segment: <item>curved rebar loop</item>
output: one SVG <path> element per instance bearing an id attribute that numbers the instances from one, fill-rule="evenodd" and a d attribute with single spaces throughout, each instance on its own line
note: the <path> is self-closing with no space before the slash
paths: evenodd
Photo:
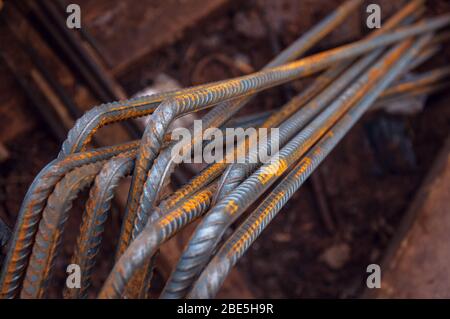
<path id="1" fill-rule="evenodd" d="M 63 179 L 56 185 L 53 192 L 49 197 L 41 219 L 26 272 L 22 290 L 20 294 L 21 298 L 45 298 L 55 260 L 58 253 L 64 227 L 69 215 L 69 211 L 72 206 L 73 201 L 81 190 L 91 184 L 106 161 L 101 161 L 93 164 L 88 164 L 78 168 L 65 175 Z"/>
<path id="2" fill-rule="evenodd" d="M 124 226 L 121 237 L 118 252 L 119 256 L 130 242 L 142 229 L 146 223 L 147 217 L 147 212 L 157 195 L 158 190 L 161 189 L 170 174 L 173 170 L 175 165 L 172 160 L 171 156 L 173 144 L 157 157 L 147 180 L 150 185 L 148 185 L 146 192 L 142 192 L 142 185 L 138 187 L 133 192 L 134 201 L 130 198 L 126 209 Z M 350 0 L 341 5 L 331 14 L 293 43 L 270 62 L 263 69 L 274 67 L 293 60 L 303 54 L 321 39 L 329 33 L 347 17 L 361 2 L 360 0 Z M 251 97 L 244 97 L 242 98 L 224 102 L 208 112 L 203 119 L 203 123 L 204 129 L 221 126 L 224 122 L 230 118 L 248 102 Z M 190 144 L 186 146 L 185 153 L 195 145 L 202 142 L 202 131 L 200 136 L 194 135 Z M 139 202 L 148 209 L 143 210 L 137 206 Z M 132 183 L 132 189 L 136 188 L 134 180 Z M 141 192 L 144 197 L 140 200 Z M 156 149 L 153 153 L 157 154 Z"/>
<path id="3" fill-rule="evenodd" d="M 67 139 L 63 143 L 61 150 L 57 157 L 60 159 L 70 154 L 82 151 L 91 140 L 94 135 L 101 127 L 117 122 L 140 117 L 152 114 L 161 102 L 165 99 L 184 94 L 197 90 L 205 85 L 198 86 L 174 91 L 154 94 L 148 96 L 138 97 L 122 101 L 107 103 L 94 107 L 77 120 L 73 128 L 69 131 Z M 220 81 L 216 83 L 224 82 Z"/>
<path id="4" fill-rule="evenodd" d="M 60 181 L 65 174 L 76 167 L 109 159 L 114 156 L 137 148 L 139 144 L 139 140 L 118 145 L 100 148 L 95 150 L 79 153 L 72 154 L 62 159 L 56 159 L 45 166 L 35 178 L 28 190 L 22 203 L 8 248 L 8 253 L 4 261 L 0 280 L 0 298 L 14 298 L 17 294 L 22 281 L 24 271 L 27 264 L 36 231 L 41 218 L 41 213 L 45 205 L 48 198 L 57 182 Z"/>
<path id="5" fill-rule="evenodd" d="M 71 264 L 76 264 L 80 267 L 81 285 L 79 289 L 75 288 L 64 288 L 64 297 L 74 299 L 87 298 L 87 291 L 90 285 L 91 273 L 96 261 L 96 257 L 100 248 L 105 223 L 108 217 L 111 206 L 112 199 L 121 179 L 129 175 L 133 168 L 136 150 L 121 154 L 107 161 L 95 179 L 94 185 L 90 189 L 89 197 L 86 203 L 79 234 Z"/>
<path id="6" fill-rule="evenodd" d="M 187 297 L 196 299 L 201 298 L 213 298 L 220 288 L 227 275 L 240 258 L 292 196 L 353 126 L 370 107 L 380 95 L 407 66 L 413 56 L 412 51 L 420 49 L 420 43 L 416 42 L 415 47 L 404 55 L 402 60 L 395 65 L 382 80 L 378 82 L 372 91 L 346 113 L 295 166 L 290 172 L 246 219 L 222 246 L 205 268 L 193 286 Z"/>
<path id="7" fill-rule="evenodd" d="M 366 67 L 383 51 L 378 49 L 378 53 L 365 58 L 361 58 L 359 62 L 350 68 L 353 61 L 349 60 L 332 67 L 323 74 L 318 77 L 306 90 L 295 97 L 285 104 L 279 111 L 275 113 L 260 126 L 264 128 L 276 127 L 283 121 L 295 112 L 300 113 L 295 115 L 303 119 L 298 124 L 298 129 L 302 128 L 317 114 Z M 244 163 L 237 163 L 229 165 L 220 179 L 218 188 L 213 200 L 213 205 L 229 193 L 252 172 L 261 164 L 257 161 L 250 161 L 249 158 L 258 159 L 257 154 L 249 154 L 250 147 L 246 146 L 247 155 Z M 367 36 L 366 39 L 371 39 L 386 33 L 398 26 L 412 22 L 422 14 L 418 10 L 422 8 L 423 4 L 423 0 L 419 0 L 411 2 L 394 15 L 384 24 L 382 29 L 377 30 Z M 313 99 L 310 100 L 332 82 L 334 81 L 327 89 Z M 308 99 L 304 99 L 315 89 L 315 94 Z M 258 149 L 253 148 L 253 152 L 258 152 Z M 280 141 L 279 145 L 283 147 L 283 142 Z M 249 137 L 244 142 L 248 143 Z M 301 110 L 297 110 L 304 106 Z M 280 139 L 282 135 L 280 131 Z"/>
<path id="8" fill-rule="evenodd" d="M 154 254 L 159 246 L 186 225 L 206 212 L 216 186 L 214 182 L 190 198 L 185 200 L 176 208 L 168 212 L 163 214 L 156 220 L 149 220 L 143 230 L 125 251 L 123 255 L 119 258 L 105 282 L 99 295 L 99 298 L 120 298 L 128 281 L 132 278 L 133 274 Z"/>
<path id="9" fill-rule="evenodd" d="M 281 66 L 268 69 L 244 76 L 217 83 L 210 84 L 186 94 L 182 94 L 168 99 L 161 103 L 151 116 L 144 132 L 140 149 L 138 153 L 126 210 L 126 220 L 134 220 L 148 172 L 161 147 L 167 128 L 173 120 L 182 115 L 191 112 L 195 112 L 230 99 L 252 95 L 262 90 L 282 84 L 295 79 L 315 73 L 339 61 L 353 58 L 377 48 L 384 47 L 407 38 L 411 37 L 443 27 L 450 23 L 450 13 L 400 29 L 387 35 L 383 35 L 372 39 L 362 40 L 313 55 Z M 125 222 L 122 231 L 121 238 L 124 238 L 118 248 L 119 253 L 124 250 L 131 238 L 133 223 Z"/>
<path id="10" fill-rule="evenodd" d="M 170 277 L 162 293 L 161 298 L 180 298 L 184 297 L 195 280 L 209 260 L 212 252 L 223 235 L 224 231 L 278 178 L 296 161 L 353 105 L 360 100 L 389 69 L 411 45 L 411 40 L 406 40 L 392 49 L 364 74 L 358 78 L 356 82 L 342 93 L 337 100 L 328 107 L 305 128 L 301 131 L 268 163 L 262 166 L 254 173 L 229 194 L 216 204 L 202 220 L 196 229 Z"/>

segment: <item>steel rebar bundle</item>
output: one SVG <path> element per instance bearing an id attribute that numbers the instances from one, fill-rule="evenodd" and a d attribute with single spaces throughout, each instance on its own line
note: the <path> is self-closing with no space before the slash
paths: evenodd
<path id="1" fill-rule="evenodd" d="M 116 260 L 99 294 L 98 298 L 143 298 L 147 296 L 159 247 L 195 220 L 199 222 L 163 289 L 160 298 L 213 298 L 234 265 L 310 175 L 366 111 L 392 101 L 435 92 L 448 86 L 449 66 L 410 76 L 414 69 L 439 51 L 439 44 L 446 38 L 436 32 L 450 24 L 450 14 L 421 20 L 424 0 L 412 0 L 383 24 L 382 28 L 357 41 L 301 58 L 305 53 L 339 25 L 362 4 L 360 0 L 348 0 L 278 55 L 260 71 L 235 78 L 164 93 L 97 106 L 81 117 L 70 131 L 56 159 L 43 168 L 29 188 L 19 211 L 15 227 L 8 240 L 7 253 L 1 266 L 0 293 L 1 298 L 46 298 L 70 208 L 82 189 L 90 187 L 71 263 L 81 267 L 81 288 L 61 287 L 65 298 L 87 298 L 107 218 L 119 184 L 127 175 L 132 177 L 117 247 Z M 165 196 L 171 175 L 178 166 L 172 154 L 178 143 L 168 138 L 169 127 L 180 115 L 210 109 L 202 119 L 203 129 L 232 127 L 277 128 L 279 151 L 272 154 L 266 163 L 258 159 L 257 149 L 248 147 L 250 138 L 261 139 L 257 132 L 236 143 L 232 143 L 223 160 L 212 162 L 184 185 Z M 320 72 L 313 83 L 275 111 L 240 119 L 233 118 L 257 93 Z M 97 130 L 105 125 L 147 115 L 151 116 L 140 140 L 89 150 L 89 144 Z M 191 135 L 190 142 L 180 148 L 183 154 L 208 147 L 201 132 Z M 225 159 L 237 157 L 242 147 L 244 162 L 231 163 Z M 224 235 L 241 217 L 245 217 L 228 238 Z M 270 139 L 261 147 L 266 150 L 272 146 Z M 249 212 L 252 205 L 257 208 Z"/>

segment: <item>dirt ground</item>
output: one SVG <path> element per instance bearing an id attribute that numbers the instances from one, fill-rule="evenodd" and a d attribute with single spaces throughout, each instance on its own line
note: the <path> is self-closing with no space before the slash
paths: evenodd
<path id="1" fill-rule="evenodd" d="M 380 261 L 386 248 L 397 229 L 403 215 L 437 153 L 450 132 L 450 95 L 439 94 L 429 98 L 423 111 L 412 115 L 392 115 L 379 111 L 365 115 L 324 162 L 315 174 L 324 186 L 322 190 L 327 202 L 333 227 L 326 227 L 324 220 L 318 213 L 318 203 L 313 186 L 309 181 L 301 188 L 239 262 L 237 268 L 245 277 L 255 297 L 274 298 L 355 297 L 359 295 L 365 282 L 366 268 L 368 264 Z M 130 96 L 150 85 L 159 74 L 166 74 L 184 86 L 188 86 L 242 75 L 245 71 L 258 70 L 276 54 L 338 5 L 340 1 L 252 0 L 248 1 L 232 1 L 182 34 L 175 42 L 162 47 L 117 76 L 119 82 Z M 31 112 L 32 124 L 26 132 L 4 142 L 12 157 L 0 166 L 0 217 L 12 226 L 21 201 L 33 178 L 43 166 L 57 155 L 59 145 L 39 118 Z M 279 107 L 308 84 L 309 78 L 261 93 L 241 114 L 245 114 Z M 352 16 L 316 47 L 312 52 L 328 48 L 357 39 L 366 32 L 358 13 Z M 113 245 L 107 240 L 102 251 L 103 261 L 94 281 L 94 288 L 98 289 L 110 264 Z M 424 70 L 448 64 L 449 50 L 448 45 L 446 51 L 439 53 L 439 57 L 420 68 Z M 429 13 L 450 12 L 450 3 L 434 1 Z M 386 16 L 390 15 L 403 1 L 380 1 Z M 107 237 L 112 238 L 119 227 L 112 221 L 107 230 Z M 74 208 L 74 215 L 80 217 L 82 208 Z M 1 132 L 9 123 L 0 119 Z M 63 254 L 61 265 L 71 252 L 67 250 Z M 242 61 L 243 68 L 236 65 L 233 60 Z M 68 236 L 75 239 L 76 231 Z"/>

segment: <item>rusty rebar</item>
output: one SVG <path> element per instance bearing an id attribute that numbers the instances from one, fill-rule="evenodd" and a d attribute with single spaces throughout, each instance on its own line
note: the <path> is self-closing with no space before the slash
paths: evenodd
<path id="1" fill-rule="evenodd" d="M 82 289 L 64 290 L 64 296 L 71 298 L 86 297 L 90 276 L 102 237 L 103 228 L 118 181 L 134 170 L 118 251 L 118 259 L 99 296 L 119 298 L 126 289 L 126 296 L 144 296 L 152 274 L 155 253 L 161 244 L 193 220 L 206 214 L 194 233 L 164 288 L 162 298 L 213 296 L 229 270 L 263 229 L 255 226 L 255 221 L 262 221 L 265 227 L 303 181 L 371 104 L 381 95 L 384 101 L 441 90 L 450 71 L 446 68 L 429 72 L 391 84 L 403 73 L 415 67 L 436 53 L 441 36 L 421 35 L 440 28 L 450 23 L 450 15 L 444 15 L 392 31 L 389 35 L 381 35 L 401 23 L 406 24 L 417 18 L 421 11 L 422 0 L 412 1 L 368 38 L 283 65 L 276 65 L 292 59 L 333 29 L 361 0 L 349 0 L 261 71 L 236 78 L 136 99 L 102 105 L 84 115 L 70 132 L 57 159 L 42 170 L 30 187 L 22 205 L 0 278 L 0 294 L 4 299 L 17 296 L 26 270 L 21 297 L 45 297 L 62 233 L 71 203 L 81 189 L 95 181 L 87 203 L 73 260 L 82 266 Z M 280 140 L 282 148 L 268 163 L 240 164 L 213 163 L 185 185 L 160 202 L 160 192 L 174 168 L 170 152 L 173 143 L 167 144 L 167 128 L 174 119 L 184 114 L 215 106 L 202 120 L 209 127 L 220 127 L 257 92 L 328 68 L 313 84 L 257 127 L 280 127 Z M 152 113 L 141 141 L 86 152 L 85 148 L 97 130 L 104 125 Z M 233 257 L 222 248 L 216 256 L 215 249 L 227 228 L 276 181 L 298 162 L 294 181 L 293 173 L 276 188 L 250 216 L 233 236 Z M 203 140 L 195 135 L 189 148 Z M 228 165 L 226 173 L 233 178 L 218 177 Z M 251 149 L 247 156 L 248 163 L 256 154 Z M 261 217 L 261 206 L 267 214 Z M 387 53 L 378 58 L 390 46 Z M 270 143 L 261 147 L 269 148 Z"/>
<path id="2" fill-rule="evenodd" d="M 1 298 L 13 298 L 17 296 L 18 290 L 22 282 L 23 273 L 26 268 L 37 228 L 41 218 L 41 214 L 47 199 L 55 186 L 63 177 L 68 172 L 80 166 L 108 159 L 118 154 L 135 149 L 139 146 L 139 141 L 133 141 L 125 144 L 102 148 L 82 153 L 76 153 L 61 159 L 56 159 L 43 168 L 33 181 L 28 190 L 22 203 L 8 248 L 8 252 L 2 266 L 0 281 L 1 290 L 0 295 Z"/>
<path id="3" fill-rule="evenodd" d="M 333 103 L 285 146 L 280 151 L 276 160 L 264 165 L 214 206 L 201 222 L 184 251 L 177 265 L 163 291 L 162 298 L 179 298 L 185 296 L 192 283 L 209 260 L 212 251 L 216 246 L 228 226 L 265 190 L 295 161 L 308 150 L 308 148 L 330 128 L 336 120 L 367 93 L 379 79 L 383 77 L 394 64 L 409 48 L 411 41 L 407 40 L 394 48 L 364 74 Z M 423 39 L 417 43 L 423 45 L 425 40 Z M 412 50 L 416 55 L 418 49 Z"/>
<path id="4" fill-rule="evenodd" d="M 228 273 L 240 258 L 291 197 L 331 151 L 357 121 L 379 96 L 382 91 L 405 69 L 408 63 L 414 57 L 413 50 L 418 50 L 421 43 L 417 42 L 414 48 L 405 54 L 402 59 L 389 71 L 383 79 L 376 84 L 372 91 L 346 113 L 295 166 L 290 172 L 237 229 L 210 261 L 189 292 L 188 298 L 213 298 L 222 284 Z"/>
<path id="5" fill-rule="evenodd" d="M 161 146 L 159 142 L 149 153 L 147 146 L 143 146 L 141 150 L 142 156 L 138 155 L 138 165 L 136 165 L 133 177 L 131 189 L 125 213 L 125 221 L 123 225 L 121 238 L 118 250 L 118 255 L 120 255 L 129 243 L 131 239 L 137 235 L 145 225 L 147 218 L 147 212 L 152 206 L 152 204 L 169 173 L 173 170 L 174 164 L 171 160 L 171 148 L 166 149 L 157 159 L 156 157 Z M 298 57 L 309 49 L 322 38 L 329 33 L 349 15 L 361 2 L 352 0 L 346 2 L 331 14 L 282 52 L 263 69 L 267 69 L 293 60 Z M 244 98 L 222 103 L 210 111 L 203 119 L 205 129 L 211 127 L 217 127 L 234 114 L 248 102 L 249 98 L 244 96 Z M 194 136 L 191 144 L 201 143 L 201 136 Z M 150 133 L 144 133 L 143 144 L 145 144 L 145 138 L 154 131 L 154 127 L 149 124 L 151 128 Z M 152 162 L 156 158 L 151 171 L 150 169 Z M 156 118 L 154 122 L 160 122 Z M 148 185 L 144 186 L 146 180 Z M 152 139 L 148 137 L 149 142 Z M 148 178 L 146 175 L 148 171 Z"/>
<path id="6" fill-rule="evenodd" d="M 118 186 L 121 179 L 131 173 L 134 163 L 136 151 L 129 153 L 123 153 L 113 158 L 106 163 L 96 177 L 94 184 L 90 191 L 89 197 L 86 203 L 79 234 L 76 245 L 75 251 L 70 264 L 77 264 L 80 268 L 81 284 L 80 288 L 65 288 L 64 295 L 65 298 L 86 298 L 88 289 L 90 285 L 91 272 L 95 265 L 95 260 L 99 250 L 104 229 L 104 224 L 107 219 L 114 193 Z"/>
<path id="7" fill-rule="evenodd" d="M 171 161 L 171 154 L 170 149 L 168 149 L 158 156 L 149 172 L 144 187 L 144 191 L 141 197 L 139 206 L 137 210 L 137 216 L 134 228 L 134 232 L 138 233 L 145 223 L 146 216 L 145 211 L 152 207 L 158 195 L 163 187 L 167 182 L 168 176 L 173 169 L 173 164 Z M 340 74 L 351 65 L 351 61 L 346 61 L 327 71 L 322 75 L 311 85 L 304 91 L 290 101 L 277 112 L 274 113 L 264 122 L 263 127 L 273 127 L 279 124 L 321 91 L 327 86 Z M 386 22 L 381 29 L 368 36 L 368 40 L 386 32 L 397 26 L 407 19 L 413 18 L 423 3 L 421 0 L 417 0 L 410 3 Z M 223 164 L 214 166 L 221 171 L 225 168 Z M 218 188 L 220 193 L 221 186 Z"/>
<path id="8" fill-rule="evenodd" d="M 93 181 L 105 162 L 103 160 L 93 164 L 88 164 L 78 168 L 65 175 L 63 179 L 56 185 L 51 195 L 49 196 L 47 205 L 44 210 L 36 236 L 21 292 L 21 298 L 45 298 L 51 273 L 58 252 L 65 223 L 69 216 L 69 211 L 75 198 L 80 190 L 90 185 Z"/>
<path id="9" fill-rule="evenodd" d="M 216 185 L 214 183 L 204 189 L 185 201 L 178 207 L 164 214 L 159 218 L 154 221 L 147 223 L 143 230 L 125 251 L 123 255 L 119 258 L 107 279 L 99 295 L 99 298 L 119 298 L 122 294 L 127 283 L 135 272 L 145 263 L 145 261 L 155 253 L 160 244 L 164 242 L 183 227 L 206 212 L 215 189 Z"/>

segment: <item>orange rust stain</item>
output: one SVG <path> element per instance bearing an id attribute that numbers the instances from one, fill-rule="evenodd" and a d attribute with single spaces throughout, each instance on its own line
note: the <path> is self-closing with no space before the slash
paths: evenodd
<path id="1" fill-rule="evenodd" d="M 262 167 L 262 171 L 257 177 L 260 182 L 260 183 L 264 185 L 274 177 L 281 176 L 286 170 L 288 166 L 286 161 L 283 159 L 273 161 L 270 165 Z"/>
<path id="2" fill-rule="evenodd" d="M 238 206 L 235 202 L 234 200 L 230 200 L 227 204 L 225 208 L 226 211 L 231 215 L 235 214 L 237 212 L 239 207 Z"/>

